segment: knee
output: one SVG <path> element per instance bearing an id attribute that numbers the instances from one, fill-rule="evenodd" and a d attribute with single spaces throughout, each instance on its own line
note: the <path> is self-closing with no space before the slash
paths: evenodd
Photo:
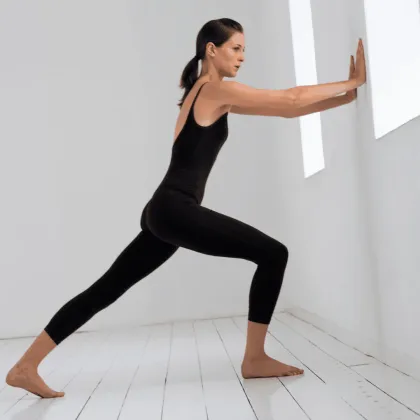
<path id="1" fill-rule="evenodd" d="M 282 264 L 286 264 L 288 260 L 289 256 L 289 251 L 286 245 L 285 245 L 278 241 L 274 241 L 269 249 L 267 257 L 272 261 L 274 261 Z"/>

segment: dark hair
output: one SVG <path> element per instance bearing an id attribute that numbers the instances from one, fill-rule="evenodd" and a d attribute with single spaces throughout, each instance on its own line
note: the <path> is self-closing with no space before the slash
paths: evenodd
<path id="1" fill-rule="evenodd" d="M 181 100 L 177 105 L 181 108 L 186 97 L 198 78 L 198 63 L 205 58 L 205 52 L 207 43 L 212 42 L 218 47 L 225 43 L 235 32 L 239 32 L 243 33 L 243 27 L 237 22 L 228 18 L 222 18 L 220 19 L 208 21 L 200 30 L 197 36 L 196 43 L 196 56 L 191 59 L 183 70 L 180 82 L 180 87 L 186 89 Z"/>

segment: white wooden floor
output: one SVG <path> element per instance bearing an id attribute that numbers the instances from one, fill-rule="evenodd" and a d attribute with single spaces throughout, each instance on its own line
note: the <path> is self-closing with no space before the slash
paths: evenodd
<path id="1" fill-rule="evenodd" d="M 270 325 L 265 349 L 270 356 L 305 369 L 304 376 L 245 380 L 240 376 L 240 366 L 245 346 L 247 317 L 239 317 L 142 327 L 134 330 L 115 333 L 75 333 L 68 338 L 49 355 L 40 366 L 39 372 L 53 389 L 66 391 L 65 397 L 58 399 L 43 399 L 5 384 L 4 379 L 8 369 L 23 353 L 33 339 L 0 340 L 0 419 L 29 420 L 127 420 L 132 419 L 159 420 L 363 420 L 420 420 L 420 382 L 387 366 L 345 345 L 311 325 L 285 313 L 276 313 Z"/>

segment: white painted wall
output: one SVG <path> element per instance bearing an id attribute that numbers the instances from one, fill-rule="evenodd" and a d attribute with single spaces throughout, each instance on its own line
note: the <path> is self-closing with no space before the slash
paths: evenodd
<path id="1" fill-rule="evenodd" d="M 420 334 L 418 330 L 420 290 L 418 275 L 420 267 L 420 225 L 418 221 L 420 202 L 419 163 L 420 147 L 419 143 L 420 119 L 416 118 L 383 138 L 375 141 L 373 128 L 372 101 L 369 85 L 365 85 L 359 91 L 358 102 L 322 113 L 325 160 L 326 169 L 307 180 L 303 180 L 298 124 L 296 120 L 289 121 L 286 128 L 282 125 L 277 135 L 288 138 L 279 153 L 279 177 L 284 180 L 282 188 L 288 231 L 287 241 L 290 249 L 290 267 L 288 273 L 287 296 L 294 308 L 292 312 L 321 327 L 353 345 L 408 373 L 413 373 L 420 377 Z M 349 55 L 355 52 L 358 37 L 366 38 L 366 32 L 362 0 L 353 2 L 312 0 L 318 77 L 320 83 L 344 79 L 348 73 Z M 276 35 L 281 41 L 280 50 L 284 53 L 290 49 L 286 7 L 273 6 L 272 10 L 267 9 L 267 29 L 275 25 L 274 16 L 285 17 L 276 26 Z M 293 84 L 293 72 L 289 69 L 286 78 L 282 79 L 286 84 Z M 367 60 L 370 52 L 366 48 Z"/>
<path id="2" fill-rule="evenodd" d="M 177 87 L 183 67 L 195 52 L 195 37 L 201 25 L 211 18 L 231 17 L 244 24 L 247 48 L 246 62 L 236 80 L 258 87 L 278 89 L 295 86 L 288 2 L 266 1 L 263 8 L 255 2 L 243 1 L 200 3 L 184 0 L 182 8 L 169 1 L 157 4 L 151 0 L 118 2 L 44 2 L 42 8 L 28 1 L 0 3 L 0 51 L 2 55 L 0 109 L 3 119 L 0 129 L 2 152 L 0 156 L 1 201 L 0 338 L 38 334 L 59 307 L 100 277 L 139 231 L 139 215 L 167 169 L 181 90 Z M 415 119 L 382 139 L 374 141 L 369 86 L 361 87 L 357 103 L 321 113 L 326 169 L 304 180 L 298 120 L 229 115 L 230 134 L 209 179 L 203 205 L 247 222 L 286 244 L 291 252 L 278 310 L 284 307 L 310 314 L 315 322 L 362 338 L 360 346 L 400 365 L 395 355 L 407 355 L 407 360 L 419 362 L 420 344 L 418 329 L 420 288 L 418 284 L 420 238 L 418 165 L 420 120 Z M 167 263 L 82 327 L 87 330 L 197 318 L 246 314 L 248 293 L 255 265 L 245 260 L 212 257 L 181 249 Z M 362 2 L 312 0 L 318 78 L 320 83 L 342 80 L 348 76 L 349 55 L 356 52 L 357 38 L 366 36 Z"/>
<path id="3" fill-rule="evenodd" d="M 2 58 L 0 69 L 0 111 L 3 116 L 0 131 L 2 149 L 0 165 L 2 216 L 0 220 L 0 285 L 0 337 L 12 337 L 38 334 L 60 307 L 99 278 L 140 230 L 141 211 L 162 179 L 169 163 L 174 127 L 178 111 L 177 102 L 183 94 L 178 85 L 182 69 L 195 53 L 195 38 L 201 26 L 212 18 L 231 17 L 244 24 L 247 40 L 247 63 L 237 79 L 256 85 L 264 85 L 264 69 L 268 63 L 260 29 L 263 25 L 261 8 L 253 1 L 214 1 L 210 4 L 185 1 L 182 8 L 174 2 L 128 1 L 42 2 L 14 2 L 10 0 L 0 4 L 0 50 Z M 248 308 L 248 292 L 256 266 L 250 261 L 214 257 L 180 249 L 166 264 L 135 286 L 113 305 L 98 314 L 79 330 L 86 330 L 246 313 Z M 277 220 L 282 217 L 282 206 L 277 199 L 277 181 L 274 175 L 277 166 L 278 142 L 269 121 L 230 115 L 230 136 L 208 182 L 203 205 L 244 221 L 281 240 L 283 231 Z"/>

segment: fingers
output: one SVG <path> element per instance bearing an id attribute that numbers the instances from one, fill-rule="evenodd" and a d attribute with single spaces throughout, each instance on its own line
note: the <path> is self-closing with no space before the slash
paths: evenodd
<path id="1" fill-rule="evenodd" d="M 359 70 L 360 66 L 364 66 L 365 57 L 364 54 L 363 44 L 361 39 L 359 39 L 359 45 L 357 51 L 356 66 Z"/>
<path id="2" fill-rule="evenodd" d="M 361 38 L 359 38 L 355 68 L 355 73 L 362 81 L 363 79 L 363 84 L 366 80 L 366 69 L 363 42 Z"/>
<path id="3" fill-rule="evenodd" d="M 364 54 L 364 49 L 363 42 L 361 38 L 359 38 L 358 48 L 357 52 L 358 56 L 362 56 L 360 55 Z"/>
<path id="4" fill-rule="evenodd" d="M 350 64 L 350 78 L 356 71 L 356 63 L 358 63 L 362 62 L 362 59 L 364 55 L 363 41 L 362 38 L 359 38 L 357 51 L 356 56 L 357 54 L 357 59 L 356 61 L 354 55 L 351 55 Z"/>
<path id="5" fill-rule="evenodd" d="M 349 80 L 352 77 L 355 70 L 354 56 L 352 54 L 351 56 L 350 65 L 349 76 Z"/>

